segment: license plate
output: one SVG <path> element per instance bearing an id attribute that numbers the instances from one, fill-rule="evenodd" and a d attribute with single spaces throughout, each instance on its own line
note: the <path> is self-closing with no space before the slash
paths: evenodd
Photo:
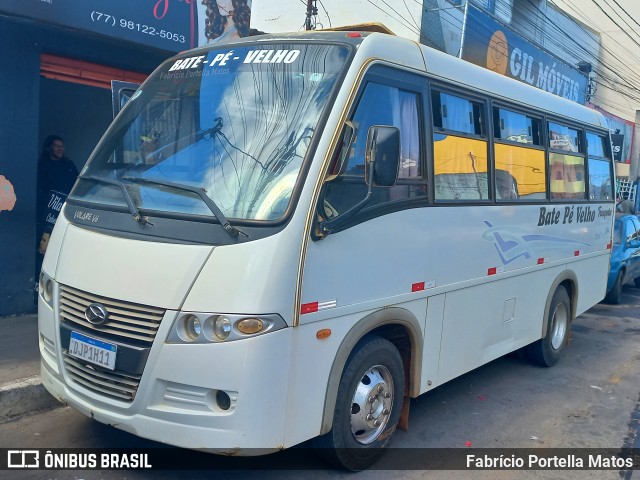
<path id="1" fill-rule="evenodd" d="M 109 343 L 86 336 L 77 332 L 72 331 L 68 352 L 72 356 L 103 367 L 111 370 L 115 369 L 117 346 Z"/>

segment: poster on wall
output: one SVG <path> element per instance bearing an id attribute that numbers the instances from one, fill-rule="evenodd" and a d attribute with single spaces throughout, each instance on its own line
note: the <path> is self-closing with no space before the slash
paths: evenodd
<path id="1" fill-rule="evenodd" d="M 623 158 L 623 154 L 624 140 L 625 136 L 621 134 L 611 134 L 612 145 L 613 151 L 613 155 L 614 161 L 621 162 Z"/>
<path id="2" fill-rule="evenodd" d="M 44 213 L 44 217 L 45 223 L 50 231 L 53 227 L 56 222 L 58 216 L 64 203 L 65 203 L 67 196 L 66 194 L 54 190 L 50 190 L 48 194 L 48 199 L 46 208 Z"/>
<path id="3" fill-rule="evenodd" d="M 220 43 L 248 36 L 250 31 L 251 9 L 251 0 L 197 0 L 198 4 L 198 44 L 203 45 L 209 43 Z"/>
<path id="4" fill-rule="evenodd" d="M 631 164 L 632 148 L 635 138 L 635 123 L 612 114 L 597 105 L 589 103 L 587 106 L 602 113 L 606 122 L 606 126 L 610 129 L 611 134 L 614 160 L 620 162 Z"/>
<path id="5" fill-rule="evenodd" d="M 469 5 L 461 55 L 463 59 L 501 74 L 578 103 L 584 104 L 586 100 L 587 77 L 581 72 L 548 53 L 530 44 L 525 39 L 474 6 Z"/>
<path id="6" fill-rule="evenodd" d="M 227 41 L 248 35 L 251 15 L 251 0 L 135 0 L 42 0 L 1 0 L 0 5 L 0 12 L 30 18 L 41 22 L 99 34 L 172 52 L 178 52 L 209 43 Z"/>

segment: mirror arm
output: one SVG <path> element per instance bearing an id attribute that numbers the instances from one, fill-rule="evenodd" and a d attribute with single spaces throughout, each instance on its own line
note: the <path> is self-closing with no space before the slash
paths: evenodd
<path id="1" fill-rule="evenodd" d="M 324 237 L 334 232 L 338 228 L 344 224 L 369 203 L 372 197 L 373 173 L 374 160 L 370 162 L 368 187 L 366 196 L 362 200 L 345 212 L 332 220 L 326 220 L 319 223 L 320 234 Z"/>

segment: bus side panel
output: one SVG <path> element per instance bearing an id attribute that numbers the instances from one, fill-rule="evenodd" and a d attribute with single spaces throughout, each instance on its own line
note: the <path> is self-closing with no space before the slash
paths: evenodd
<path id="1" fill-rule="evenodd" d="M 576 309 L 576 316 L 581 314 L 605 297 L 607 284 L 599 278 L 597 282 L 592 277 L 594 272 L 607 272 L 609 267 L 609 253 L 606 251 L 601 254 L 587 257 L 576 263 L 566 266 L 574 272 L 579 280 L 578 286 L 578 295 Z"/>
<path id="2" fill-rule="evenodd" d="M 578 207 L 588 212 L 577 221 L 569 214 L 579 208 L 572 205 L 461 205 L 409 209 L 380 216 L 308 244 L 302 288 L 300 325 L 339 316 L 342 322 L 364 317 L 366 311 L 374 311 L 416 300 L 445 295 L 444 309 L 434 297 L 429 313 L 435 315 L 426 319 L 426 306 L 419 320 L 423 326 L 425 359 L 419 362 L 423 368 L 420 392 L 438 370 L 437 385 L 542 337 L 545 305 L 555 281 L 567 270 L 593 256 L 606 258 L 611 229 L 611 217 L 595 214 L 600 206 Z M 595 283 L 589 288 L 599 292 L 606 284 L 607 265 L 588 263 L 579 272 L 578 281 Z M 580 305 L 592 305 L 601 299 L 588 289 Z M 442 327 L 442 345 L 436 347 Z M 433 353 L 439 350 L 439 360 Z"/>
<path id="3" fill-rule="evenodd" d="M 440 353 L 446 294 L 440 294 L 428 297 L 427 313 L 422 364 L 422 373 L 420 389 L 421 394 L 437 386 Z"/>
<path id="4" fill-rule="evenodd" d="M 291 365 L 286 413 L 285 438 L 285 448 L 292 446 L 311 438 L 318 436 L 320 432 L 327 385 L 332 365 L 342 339 L 346 336 L 350 326 L 356 319 L 348 317 L 339 317 L 334 321 L 329 319 L 293 328 Z M 316 332 L 324 328 L 331 328 L 332 332 L 331 336 L 321 341 L 316 338 Z"/>
<path id="5" fill-rule="evenodd" d="M 540 338 L 543 324 L 547 286 L 544 292 L 531 288 L 531 285 L 550 286 L 554 280 L 564 269 L 564 265 L 537 270 L 524 275 L 508 276 L 464 289 L 447 292 L 446 297 L 438 385 L 448 381 L 473 369 Z"/>
<path id="6" fill-rule="evenodd" d="M 422 298 L 411 301 L 403 301 L 397 304 L 390 303 L 384 311 L 343 308 L 330 311 L 321 311 L 304 315 L 305 323 L 293 329 L 292 350 L 289 385 L 286 415 L 285 447 L 292 446 L 320 434 L 327 400 L 331 405 L 327 414 L 332 415 L 335 396 L 346 358 L 361 335 L 387 319 L 392 319 L 396 307 L 407 312 L 406 318 L 423 319 L 426 309 L 426 299 Z M 331 329 L 331 334 L 325 338 L 318 338 L 317 333 L 324 329 Z M 436 345 L 440 343 L 439 328 L 432 336 Z M 421 334 L 425 324 L 418 324 Z"/>

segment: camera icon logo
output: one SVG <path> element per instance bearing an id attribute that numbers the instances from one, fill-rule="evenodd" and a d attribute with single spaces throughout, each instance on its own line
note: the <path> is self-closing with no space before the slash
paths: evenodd
<path id="1" fill-rule="evenodd" d="M 37 450 L 8 450 L 7 467 L 10 468 L 39 468 L 39 456 L 40 452 Z"/>

